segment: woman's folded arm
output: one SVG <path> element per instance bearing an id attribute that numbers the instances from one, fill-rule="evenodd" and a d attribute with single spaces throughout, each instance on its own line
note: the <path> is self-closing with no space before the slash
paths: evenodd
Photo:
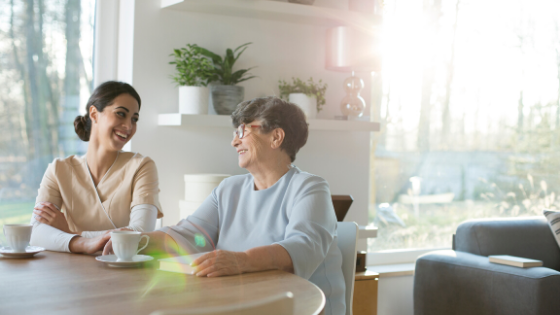
<path id="1" fill-rule="evenodd" d="M 34 215 L 32 215 L 30 224 L 33 225 L 32 233 L 30 243 L 30 245 L 44 247 L 46 250 L 64 252 L 70 252 L 69 245 L 71 239 L 79 235 L 76 234 L 72 234 L 64 232 L 51 226 L 47 224 L 41 223 L 36 220 Z"/>
<path id="2" fill-rule="evenodd" d="M 30 243 L 32 246 L 39 246 L 51 251 L 70 252 L 70 242 L 75 236 L 80 236 L 87 238 L 94 238 L 102 235 L 111 230 L 95 231 L 84 231 L 80 233 L 73 234 L 64 232 L 51 226 L 50 225 L 38 222 L 33 214 L 30 224 L 34 225 Z M 129 224 L 126 228 L 141 232 L 150 232 L 154 230 L 157 217 L 157 209 L 155 206 L 148 204 L 143 204 L 132 207 Z"/>

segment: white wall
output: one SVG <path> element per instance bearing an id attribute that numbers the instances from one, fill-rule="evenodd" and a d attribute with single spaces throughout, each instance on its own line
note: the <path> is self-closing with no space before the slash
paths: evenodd
<path id="1" fill-rule="evenodd" d="M 278 94 L 278 79 L 289 79 L 293 76 L 305 79 L 311 76 L 316 80 L 321 79 L 328 84 L 326 109 L 318 117 L 331 118 L 341 113 L 338 107 L 339 100 L 343 98 L 342 80 L 350 74 L 324 70 L 325 57 L 324 42 L 326 27 L 195 13 L 160 9 L 158 0 L 141 0 L 132 5 L 133 9 L 127 10 L 121 6 L 119 14 L 134 18 L 132 55 L 119 53 L 119 63 L 132 61 L 131 80 L 142 99 L 139 128 L 132 142 L 132 150 L 152 157 L 158 166 L 161 193 L 160 197 L 165 216 L 164 225 L 174 224 L 179 220 L 178 201 L 184 197 L 183 173 L 218 173 L 241 174 L 246 172 L 237 166 L 237 154 L 230 145 L 232 129 L 224 128 L 182 128 L 157 126 L 157 114 L 178 112 L 177 89 L 169 77 L 174 69 L 169 63 L 172 49 L 181 47 L 188 43 L 195 43 L 216 52 L 224 53 L 226 48 L 233 48 L 246 42 L 254 43 L 238 61 L 237 68 L 259 66 L 251 72 L 260 77 L 241 84 L 245 87 L 245 99 Z M 346 219 L 366 225 L 369 194 L 369 133 L 355 132 L 311 131 L 307 145 L 300 151 L 294 164 L 304 170 L 324 177 L 330 183 L 332 194 L 351 194 L 356 199 Z M 369 96 L 366 90 L 363 96 L 368 100 Z M 364 78 L 368 87 L 370 78 Z M 328 5 L 336 2 L 322 1 Z M 365 243 L 361 243 L 361 249 L 365 249 Z"/>

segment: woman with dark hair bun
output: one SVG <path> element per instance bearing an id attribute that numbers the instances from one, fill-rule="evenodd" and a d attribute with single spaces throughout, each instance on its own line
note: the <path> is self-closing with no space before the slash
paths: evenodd
<path id="1" fill-rule="evenodd" d="M 135 135 L 141 103 L 139 95 L 131 85 L 122 82 L 108 81 L 97 87 L 89 99 L 84 116 L 77 116 L 74 122 L 75 130 L 80 139 L 89 143 L 86 155 L 82 156 L 73 155 L 63 159 L 55 159 L 47 168 L 40 186 L 31 222 L 33 229 L 31 240 L 32 245 L 44 247 L 48 250 L 78 253 L 94 253 L 102 249 L 110 238 L 109 232 L 116 229 L 128 229 L 144 232 L 154 231 L 156 219 L 163 216 L 158 198 L 159 191 L 157 170 L 154 161 L 149 158 L 133 152 L 123 152 L 122 148 Z"/>

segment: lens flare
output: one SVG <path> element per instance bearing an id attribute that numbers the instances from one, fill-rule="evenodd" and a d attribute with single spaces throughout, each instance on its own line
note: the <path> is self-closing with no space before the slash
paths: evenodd
<path id="1" fill-rule="evenodd" d="M 203 235 L 199 233 L 196 233 L 195 236 L 195 245 L 198 247 L 205 247 L 206 245 L 206 241 Z"/>

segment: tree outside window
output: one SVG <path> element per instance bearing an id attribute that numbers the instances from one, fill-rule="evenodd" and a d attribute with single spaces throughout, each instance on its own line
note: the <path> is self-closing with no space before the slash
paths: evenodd
<path id="1" fill-rule="evenodd" d="M 92 88 L 92 61 L 95 0 L 3 0 L 0 15 L 0 224 L 29 222 L 40 181 L 48 165 L 54 158 L 77 154 L 84 154 L 86 147 L 74 132 L 73 121 L 85 105 Z"/>

